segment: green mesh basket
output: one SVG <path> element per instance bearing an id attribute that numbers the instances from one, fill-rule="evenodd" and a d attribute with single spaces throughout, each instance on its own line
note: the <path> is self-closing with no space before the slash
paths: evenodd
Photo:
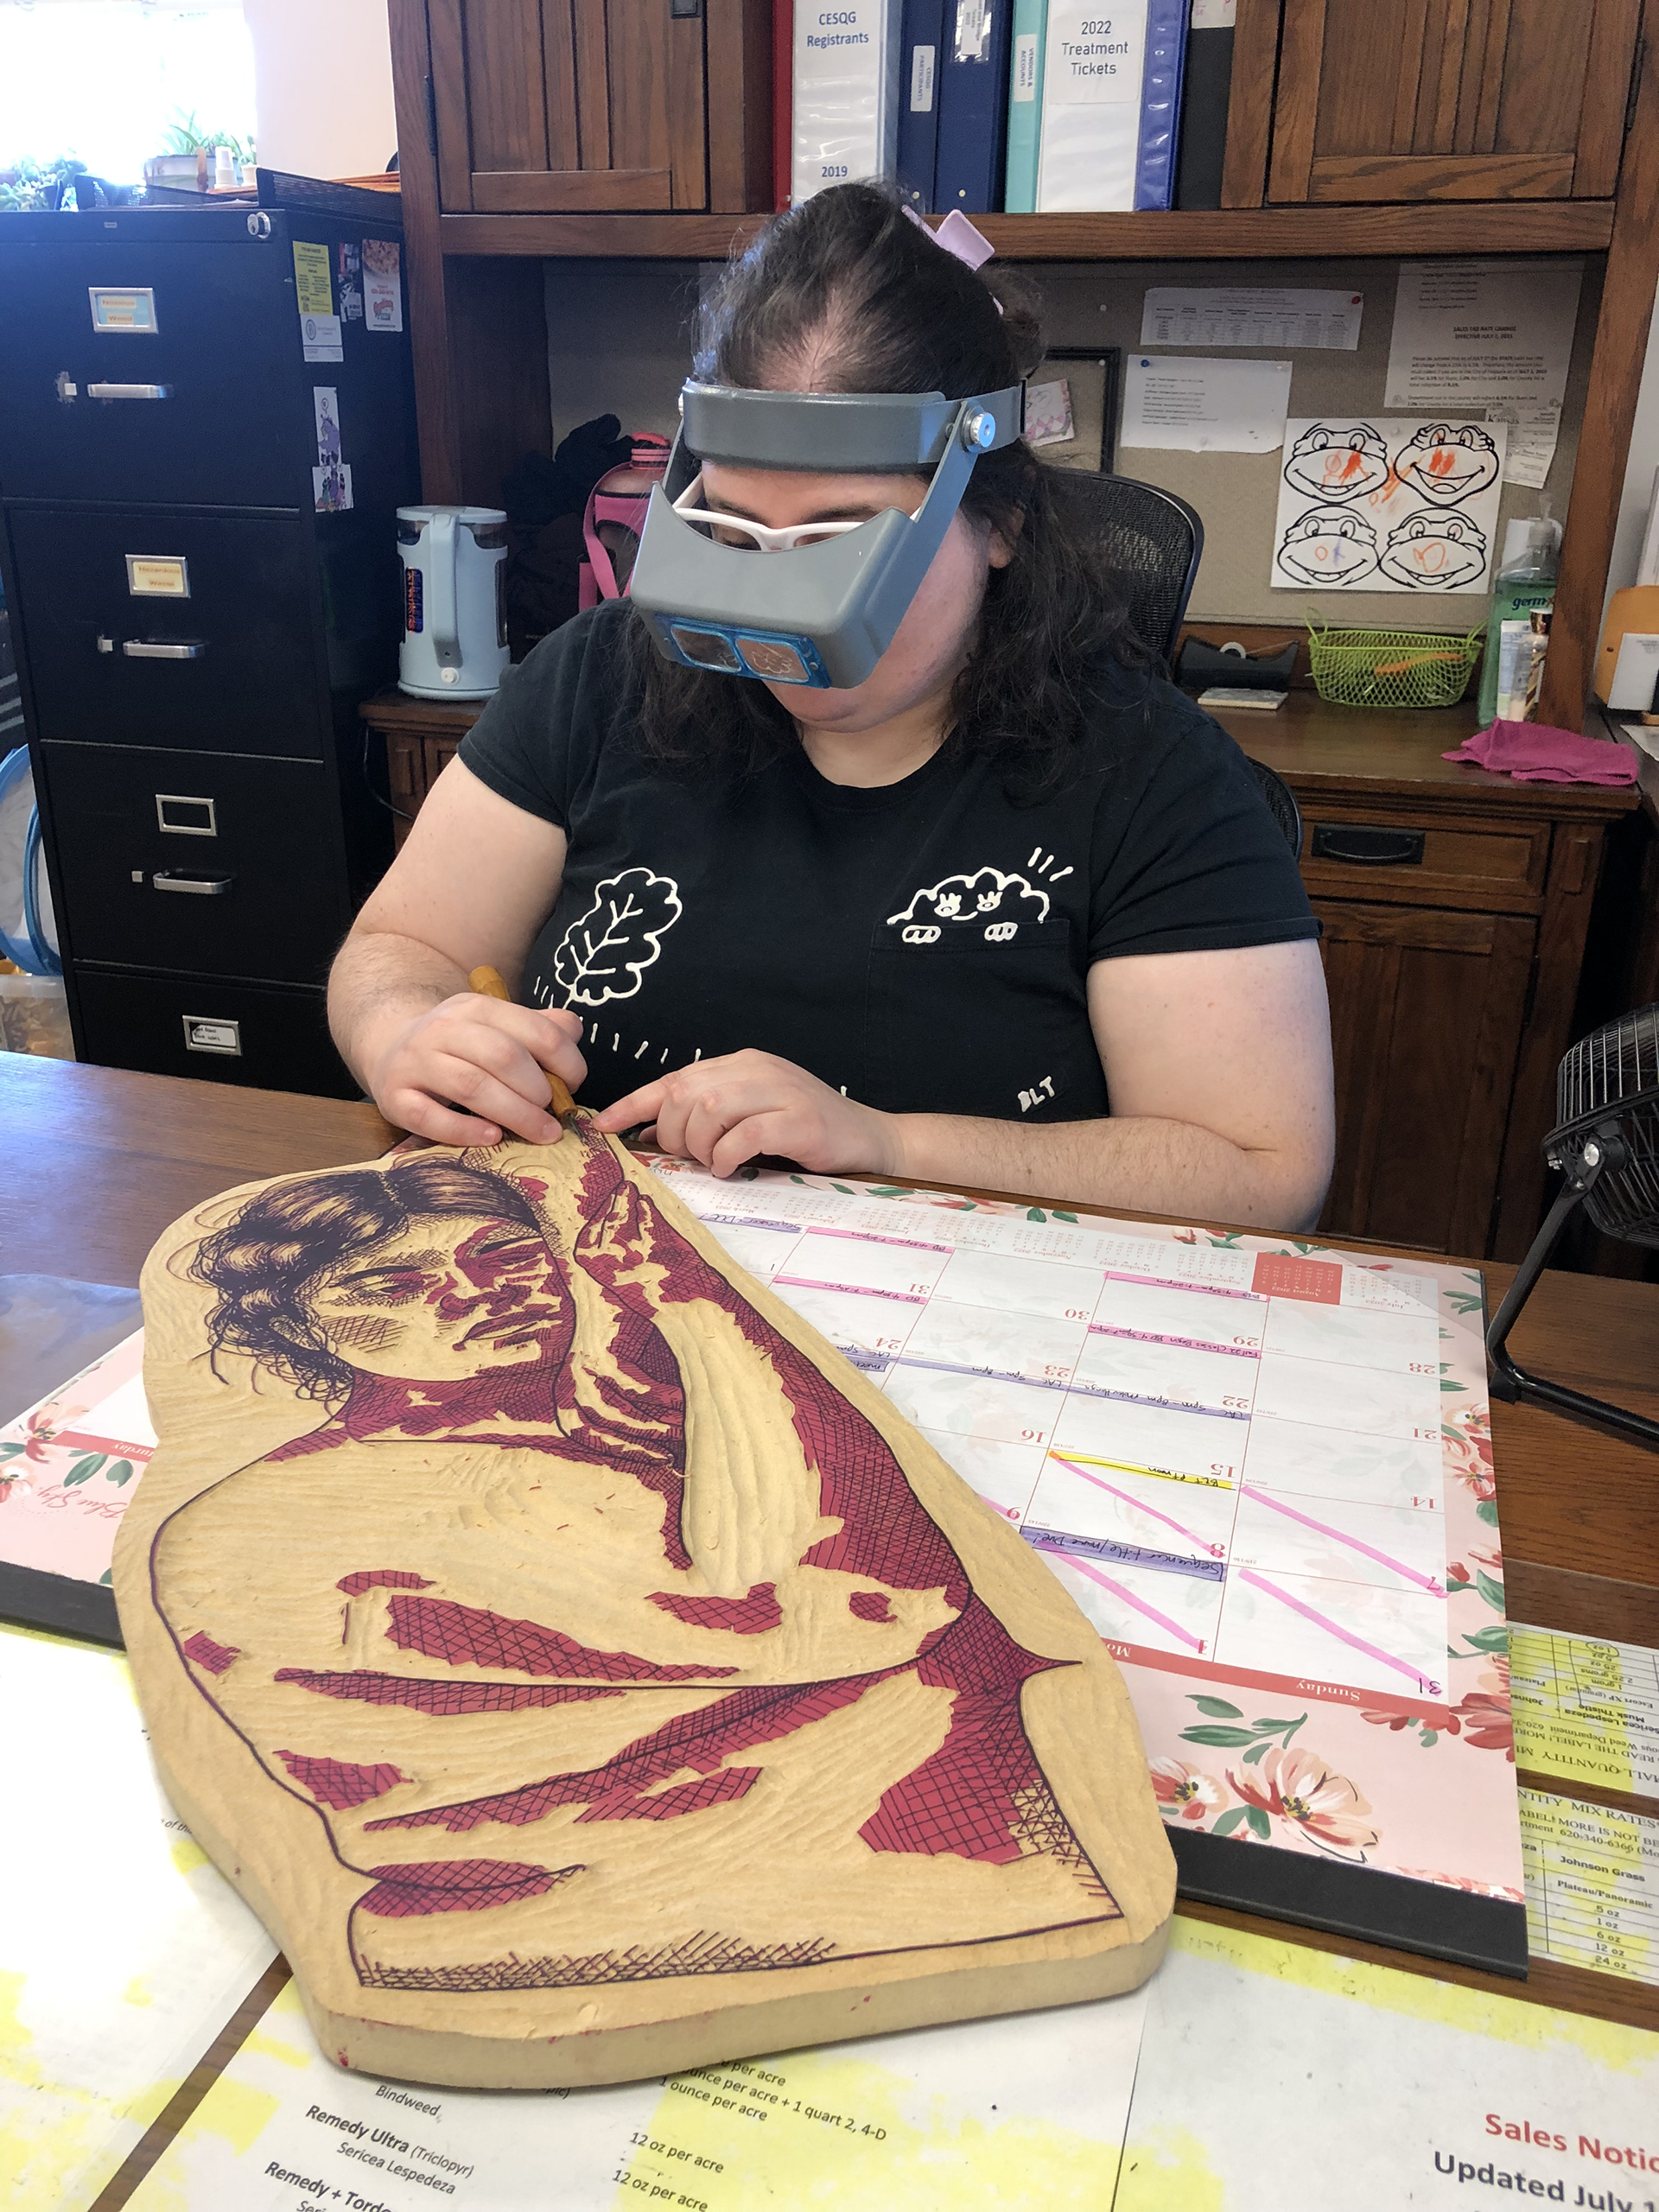
<path id="1" fill-rule="evenodd" d="M 1478 627 L 1466 635 L 1325 626 L 1309 620 L 1311 671 L 1319 696 L 1330 702 L 1367 707 L 1428 708 L 1453 705 L 1463 695 L 1483 649 L 1484 630 Z"/>

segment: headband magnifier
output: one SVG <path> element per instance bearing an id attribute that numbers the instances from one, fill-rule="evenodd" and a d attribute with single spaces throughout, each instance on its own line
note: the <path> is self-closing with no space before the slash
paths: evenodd
<path id="1" fill-rule="evenodd" d="M 850 688 L 865 682 L 888 646 L 944 539 L 979 455 L 1010 446 L 1022 435 L 1024 385 L 955 401 L 939 394 L 804 394 L 728 388 L 689 380 L 682 389 L 682 422 L 662 486 L 652 489 L 629 589 L 665 658 L 696 668 L 821 688 Z M 703 461 L 756 468 L 850 474 L 933 472 L 927 494 L 914 515 L 890 507 L 862 523 L 821 524 L 781 533 L 710 515 L 698 496 Z M 743 542 L 724 543 L 711 533 L 719 527 Z"/>

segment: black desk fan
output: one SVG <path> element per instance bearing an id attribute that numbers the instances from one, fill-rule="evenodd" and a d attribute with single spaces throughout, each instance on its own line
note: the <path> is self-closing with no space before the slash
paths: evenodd
<path id="1" fill-rule="evenodd" d="M 1639 1245 L 1659 1247 L 1659 1004 L 1653 1004 L 1606 1024 L 1567 1051 L 1557 1071 L 1557 1125 L 1545 1141 L 1546 1160 L 1567 1179 L 1486 1333 L 1491 1391 L 1507 1403 L 1529 1399 L 1587 1418 L 1654 1446 L 1659 1446 L 1659 1422 L 1529 1373 L 1516 1364 L 1506 1349 L 1506 1338 L 1564 1225 L 1580 1205 L 1604 1233 Z"/>

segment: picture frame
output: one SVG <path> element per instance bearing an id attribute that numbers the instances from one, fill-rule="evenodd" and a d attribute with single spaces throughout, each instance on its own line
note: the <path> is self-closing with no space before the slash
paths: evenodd
<path id="1" fill-rule="evenodd" d="M 1048 465 L 1088 473 L 1110 474 L 1114 467 L 1122 375 L 1122 348 L 1052 346 L 1027 378 L 1027 438 L 1041 460 Z M 1064 388 L 1064 400 L 1050 397 L 1057 385 Z"/>

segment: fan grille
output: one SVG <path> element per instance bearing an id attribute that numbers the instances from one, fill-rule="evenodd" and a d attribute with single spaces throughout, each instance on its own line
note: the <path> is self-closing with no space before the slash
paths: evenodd
<path id="1" fill-rule="evenodd" d="M 1630 1154 L 1624 1166 L 1605 1169 L 1585 1198 L 1586 1210 L 1598 1229 L 1637 1244 L 1659 1245 L 1659 1003 L 1637 1010 L 1598 1029 L 1569 1050 L 1559 1066 L 1557 1082 L 1557 1126 L 1546 1147 L 1554 1158 L 1565 1139 L 1579 1139 L 1597 1124 L 1615 1123 Z"/>

